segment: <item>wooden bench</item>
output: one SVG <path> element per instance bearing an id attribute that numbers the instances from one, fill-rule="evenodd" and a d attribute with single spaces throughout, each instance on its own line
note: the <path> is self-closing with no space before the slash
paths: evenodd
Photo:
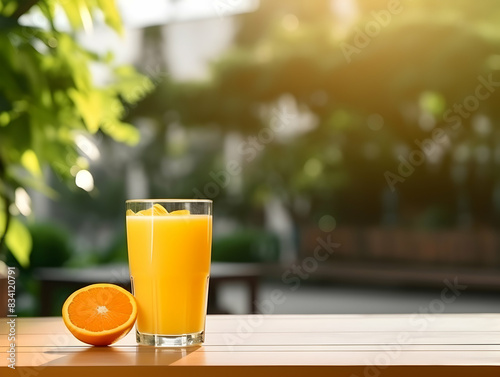
<path id="1" fill-rule="evenodd" d="M 41 282 L 41 315 L 46 316 L 50 315 L 55 293 L 61 286 L 70 287 L 75 290 L 90 284 L 99 283 L 111 283 L 121 286 L 130 291 L 131 289 L 128 266 L 125 264 L 117 264 L 83 268 L 39 268 L 35 270 L 35 277 Z M 211 265 L 211 269 L 209 289 L 209 304 L 208 313 L 227 314 L 219 305 L 218 298 L 219 288 L 221 284 L 229 282 L 242 282 L 247 286 L 248 292 L 248 309 L 250 313 L 257 313 L 256 303 L 257 297 L 258 280 L 261 274 L 261 270 L 258 264 L 237 263 L 222 263 L 218 262 Z"/>

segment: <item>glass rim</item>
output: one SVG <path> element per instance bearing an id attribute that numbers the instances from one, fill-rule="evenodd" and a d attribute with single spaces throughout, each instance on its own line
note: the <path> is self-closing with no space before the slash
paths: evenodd
<path id="1" fill-rule="evenodd" d="M 130 199 L 132 200 L 127 200 L 124 202 L 129 203 L 151 203 L 160 202 L 177 203 L 181 202 L 198 203 L 213 203 L 213 201 L 209 199 Z"/>

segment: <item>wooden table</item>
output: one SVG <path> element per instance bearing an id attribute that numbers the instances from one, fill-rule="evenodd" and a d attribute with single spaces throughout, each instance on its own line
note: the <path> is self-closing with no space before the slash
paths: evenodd
<path id="1" fill-rule="evenodd" d="M 468 314 L 444 315 L 278 315 L 262 316 L 256 315 L 234 316 L 208 315 L 206 342 L 202 347 L 172 349 L 137 346 L 133 332 L 113 346 L 100 348 L 86 346 L 69 334 L 60 318 L 16 318 L 16 371 L 7 367 L 9 318 L 0 318 L 0 375 L 70 377 L 125 376 L 184 376 L 188 375 L 209 376 L 280 376 L 330 376 L 361 377 L 396 376 L 400 377 L 423 376 L 457 377 L 500 376 L 500 314 Z"/>

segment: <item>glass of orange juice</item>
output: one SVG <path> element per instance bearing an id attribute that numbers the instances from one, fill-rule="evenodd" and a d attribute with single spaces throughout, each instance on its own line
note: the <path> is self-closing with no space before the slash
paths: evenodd
<path id="1" fill-rule="evenodd" d="M 126 219 L 128 256 L 132 289 L 138 305 L 138 312 L 136 326 L 137 340 L 139 344 L 158 346 L 186 346 L 200 344 L 204 341 L 204 335 L 210 268 L 212 233 L 212 200 L 204 200 L 157 199 L 159 200 L 129 200 L 125 203 L 127 208 Z"/>

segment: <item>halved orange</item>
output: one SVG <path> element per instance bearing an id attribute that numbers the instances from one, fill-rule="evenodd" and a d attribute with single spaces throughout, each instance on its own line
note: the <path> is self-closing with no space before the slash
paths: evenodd
<path id="1" fill-rule="evenodd" d="M 105 346 L 114 343 L 126 335 L 132 328 L 135 322 L 137 314 L 137 307 L 135 299 L 128 291 L 114 284 L 93 284 L 76 291 L 68 297 L 63 306 L 62 313 L 63 320 L 69 330 L 75 337 L 83 342 L 93 345 L 100 346 Z"/>

